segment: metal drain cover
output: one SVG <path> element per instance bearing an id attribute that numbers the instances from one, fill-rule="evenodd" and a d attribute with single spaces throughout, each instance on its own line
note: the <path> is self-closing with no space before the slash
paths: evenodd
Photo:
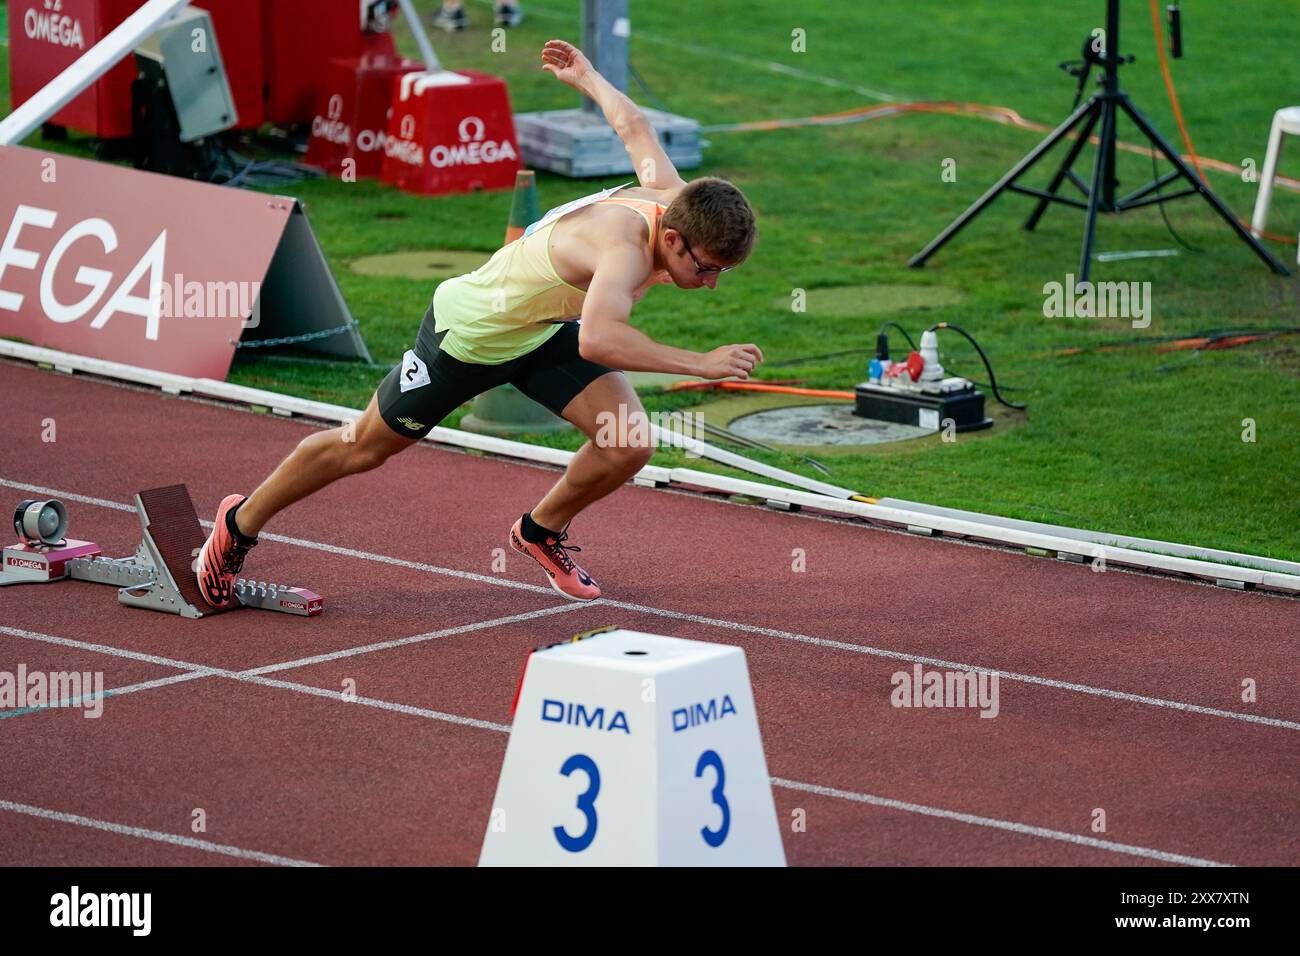
<path id="1" fill-rule="evenodd" d="M 934 434 L 932 430 L 896 423 L 867 419 L 854 415 L 850 403 L 827 405 L 799 405 L 767 410 L 744 415 L 732 421 L 727 427 L 738 435 L 781 445 L 807 446 L 822 445 L 849 446 L 879 444 L 911 439 Z"/>
<path id="2" fill-rule="evenodd" d="M 430 250 L 426 251 L 410 251 L 363 257 L 355 260 L 349 265 L 353 272 L 362 275 L 387 278 L 402 278 L 420 281 L 442 280 L 473 271 L 487 261 L 491 254 L 486 252 L 469 250 Z"/>

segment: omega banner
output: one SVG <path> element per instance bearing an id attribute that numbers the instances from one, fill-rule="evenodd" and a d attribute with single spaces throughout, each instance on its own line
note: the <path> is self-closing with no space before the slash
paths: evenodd
<path id="1" fill-rule="evenodd" d="M 0 335 L 50 348 L 197 378 L 225 379 L 237 347 L 256 347 L 258 342 L 299 336 L 294 346 L 340 358 L 371 360 L 299 202 L 294 199 L 226 188 L 18 147 L 0 147 Z"/>

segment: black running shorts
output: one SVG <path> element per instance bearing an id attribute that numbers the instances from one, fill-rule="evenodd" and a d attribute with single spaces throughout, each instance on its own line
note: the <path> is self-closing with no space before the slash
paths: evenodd
<path id="1" fill-rule="evenodd" d="M 499 385 L 510 383 L 526 395 L 558 415 L 590 382 L 614 370 L 583 359 L 579 353 L 577 321 L 564 322 L 559 330 L 535 350 L 501 364 L 479 364 L 462 362 L 438 348 L 444 333 L 436 333 L 432 305 L 421 323 L 414 348 L 406 353 L 402 362 L 385 377 L 378 389 L 378 408 L 384 420 L 396 433 L 413 439 L 424 437 L 458 406 Z"/>

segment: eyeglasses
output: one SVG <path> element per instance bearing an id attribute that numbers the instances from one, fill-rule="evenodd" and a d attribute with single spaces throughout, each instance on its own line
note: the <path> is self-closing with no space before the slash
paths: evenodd
<path id="1" fill-rule="evenodd" d="M 685 236 L 680 234 L 684 245 L 697 270 L 697 275 L 718 275 L 731 270 L 734 266 L 716 267 L 705 267 L 701 265 L 694 255 L 690 245 Z"/>

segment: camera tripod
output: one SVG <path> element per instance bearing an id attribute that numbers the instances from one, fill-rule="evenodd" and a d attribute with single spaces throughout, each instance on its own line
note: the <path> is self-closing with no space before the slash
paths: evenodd
<path id="1" fill-rule="evenodd" d="M 1085 47 L 1085 75 L 1092 63 L 1104 68 L 1104 80 L 1099 89 L 960 216 L 908 262 L 917 269 L 1006 190 L 1037 197 L 1038 201 L 1023 228 L 1033 230 L 1051 202 L 1084 209 L 1086 216 L 1077 282 L 1088 281 L 1098 213 L 1118 213 L 1199 193 L 1239 236 L 1275 273 L 1285 276 L 1291 273 L 1244 226 L 1218 196 L 1196 174 L 1120 88 L 1118 71 L 1126 59 L 1119 55 L 1120 0 L 1107 0 L 1107 22 L 1103 49 Z M 1127 115 L 1160 154 L 1164 155 L 1175 168 L 1131 193 L 1117 198 L 1115 171 L 1117 124 L 1121 112 Z M 1074 140 L 1046 190 L 1020 185 L 1017 181 L 1059 142 L 1077 130 Z M 1099 124 L 1099 146 L 1090 181 L 1085 181 L 1072 167 Z M 1067 179 L 1084 195 L 1082 200 L 1057 192 Z M 1159 189 L 1180 179 L 1187 181 L 1186 189 L 1161 195 Z"/>

